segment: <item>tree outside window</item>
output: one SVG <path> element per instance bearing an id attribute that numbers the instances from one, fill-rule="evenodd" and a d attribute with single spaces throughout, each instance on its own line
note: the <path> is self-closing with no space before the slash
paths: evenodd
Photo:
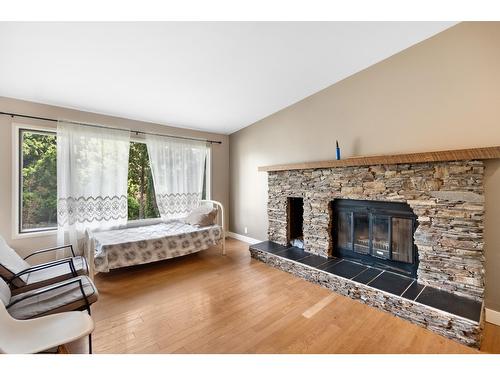
<path id="1" fill-rule="evenodd" d="M 128 189 L 128 220 L 138 220 L 150 218 L 156 218 L 160 217 L 159 212 L 157 208 L 153 183 L 152 174 L 149 162 L 149 158 L 146 144 L 137 142 L 131 142 L 129 160 Z"/>
<path id="2" fill-rule="evenodd" d="M 20 130 L 20 142 L 21 146 L 20 159 L 21 172 L 20 181 L 20 219 L 19 226 L 20 232 L 27 232 L 53 229 L 57 227 L 57 159 L 56 154 L 57 150 L 56 133 Z"/>

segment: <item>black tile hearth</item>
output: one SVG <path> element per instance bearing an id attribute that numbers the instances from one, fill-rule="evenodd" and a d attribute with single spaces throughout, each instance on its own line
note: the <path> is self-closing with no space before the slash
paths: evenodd
<path id="1" fill-rule="evenodd" d="M 403 294 L 402 297 L 405 298 L 412 300 L 416 300 L 415 299 L 420 293 L 424 288 L 425 286 L 414 281 L 407 289 Z"/>
<path id="2" fill-rule="evenodd" d="M 307 253 L 302 249 L 295 247 L 291 247 L 287 249 L 278 253 L 276 253 L 276 255 L 292 260 L 299 260 L 309 255 L 309 253 Z"/>
<path id="3" fill-rule="evenodd" d="M 341 258 L 329 258 L 327 262 L 322 264 L 321 265 L 316 267 L 317 269 L 321 270 L 325 270 L 333 265 L 343 261 Z"/>
<path id="4" fill-rule="evenodd" d="M 392 294 L 401 295 L 410 285 L 414 280 L 409 278 L 385 271 L 379 276 L 368 284 L 369 286 Z"/>
<path id="5" fill-rule="evenodd" d="M 281 252 L 291 247 L 289 246 L 284 246 L 274 242 L 270 241 L 265 241 L 255 244 L 251 245 L 252 248 L 264 251 L 275 254 L 276 253 Z"/>
<path id="6" fill-rule="evenodd" d="M 341 258 L 325 258 L 308 252 L 296 247 L 281 245 L 271 241 L 267 241 L 249 246 L 251 248 L 267 252 L 279 257 L 307 265 L 313 268 L 320 270 L 367 285 L 373 288 L 411 300 L 453 314 L 475 321 L 479 321 L 481 312 L 481 303 L 443 291 L 417 283 L 416 280 L 372 267 L 363 265 Z"/>
<path id="7" fill-rule="evenodd" d="M 363 272 L 352 279 L 354 281 L 364 284 L 366 284 L 382 273 L 384 271 L 374 268 L 370 267 Z"/>
<path id="8" fill-rule="evenodd" d="M 297 261 L 299 262 L 315 268 L 329 261 L 329 259 L 317 255 L 311 254 L 313 255 L 308 255 L 308 256 Z"/>
<path id="9" fill-rule="evenodd" d="M 481 313 L 481 303 L 479 302 L 455 295 L 427 286 L 418 297 L 415 301 L 423 304 L 457 315 L 467 318 L 474 321 L 479 321 Z"/>
<path id="10" fill-rule="evenodd" d="M 368 267 L 352 262 L 344 260 L 344 261 L 334 264 L 324 269 L 326 272 L 330 273 L 346 278 L 350 279 L 356 276 L 368 268 Z"/>

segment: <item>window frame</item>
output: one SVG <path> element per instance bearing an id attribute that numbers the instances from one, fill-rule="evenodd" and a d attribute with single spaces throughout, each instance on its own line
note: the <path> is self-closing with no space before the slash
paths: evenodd
<path id="1" fill-rule="evenodd" d="M 57 235 L 57 227 L 37 230 L 25 231 L 21 230 L 22 221 L 20 216 L 22 212 L 22 201 L 21 197 L 22 189 L 21 158 L 21 152 L 22 150 L 20 141 L 21 135 L 21 131 L 29 131 L 37 133 L 49 133 L 57 135 L 57 128 L 55 127 L 21 123 L 12 123 L 12 166 L 12 205 L 11 209 L 12 217 L 12 239 L 19 239 Z M 210 144 L 207 148 L 206 163 L 206 200 L 212 199 L 212 148 Z M 128 220 L 127 225 L 137 226 L 157 223 L 161 222 L 161 218 L 147 218 L 149 219 Z M 131 132 L 130 142 L 146 143 L 145 138 Z"/>
<path id="2" fill-rule="evenodd" d="M 13 164 L 12 173 L 12 226 L 12 239 L 18 239 L 49 236 L 54 236 L 57 232 L 57 227 L 50 227 L 25 231 L 22 230 L 22 220 L 21 216 L 22 212 L 22 180 L 21 165 L 22 153 L 21 136 L 23 131 L 27 131 L 40 134 L 54 134 L 57 138 L 57 129 L 54 127 L 17 123 L 13 123 L 12 142 L 12 160 Z"/>

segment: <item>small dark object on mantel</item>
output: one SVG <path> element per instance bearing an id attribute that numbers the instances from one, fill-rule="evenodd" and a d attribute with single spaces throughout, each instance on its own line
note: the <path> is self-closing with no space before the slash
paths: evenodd
<path id="1" fill-rule="evenodd" d="M 336 159 L 339 160 L 340 160 L 341 156 L 340 155 L 340 150 L 338 142 L 338 140 L 336 140 Z"/>

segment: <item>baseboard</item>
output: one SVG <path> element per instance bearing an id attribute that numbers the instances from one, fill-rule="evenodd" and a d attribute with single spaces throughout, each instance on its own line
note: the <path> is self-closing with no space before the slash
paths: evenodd
<path id="1" fill-rule="evenodd" d="M 500 326 L 500 312 L 490 309 L 486 308 L 485 311 L 485 318 L 486 322 Z"/>
<path id="2" fill-rule="evenodd" d="M 228 230 L 227 235 L 230 237 L 250 244 L 255 244 L 261 242 L 263 241 L 259 240 L 249 237 L 241 235 L 236 233 L 230 232 Z"/>

